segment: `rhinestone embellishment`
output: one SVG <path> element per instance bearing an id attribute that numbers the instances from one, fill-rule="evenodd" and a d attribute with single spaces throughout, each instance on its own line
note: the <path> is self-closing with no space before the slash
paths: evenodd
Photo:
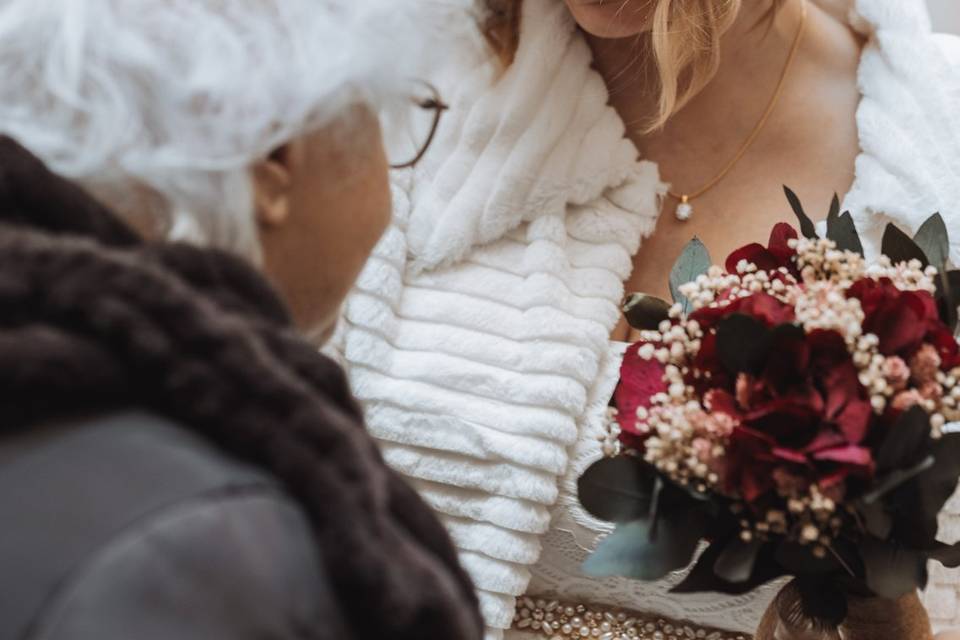
<path id="1" fill-rule="evenodd" d="M 547 640 L 749 640 L 750 636 L 701 627 L 657 617 L 652 617 L 621 610 L 607 609 L 562 603 L 556 600 L 549 601 L 522 596 L 519 600 L 513 625 L 513 629 L 535 634 Z"/>

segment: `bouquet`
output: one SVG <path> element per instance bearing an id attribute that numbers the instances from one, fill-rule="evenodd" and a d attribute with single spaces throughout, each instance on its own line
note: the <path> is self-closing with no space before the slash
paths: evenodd
<path id="1" fill-rule="evenodd" d="M 960 547 L 937 542 L 938 515 L 960 478 L 960 436 L 948 427 L 960 418 L 960 351 L 955 336 L 960 289 L 960 271 L 950 270 L 947 231 L 940 215 L 932 216 L 912 239 L 891 224 L 884 233 L 881 259 L 869 265 L 849 212 L 841 215 L 836 197 L 827 219 L 827 236 L 821 239 L 793 193 L 786 190 L 802 233 L 785 223 L 774 227 L 767 247 L 753 243 L 734 252 L 723 267 L 712 266 L 704 245 L 694 238 L 672 270 L 670 285 L 674 304 L 646 295 L 629 295 L 624 312 L 642 339 L 627 350 L 612 408 L 615 452 L 591 466 L 579 480 L 579 500 L 593 516 L 617 524 L 584 565 L 587 574 L 654 580 L 689 565 L 705 540 L 708 545 L 674 593 L 712 591 L 738 595 L 781 576 L 794 576 L 819 603 L 811 603 L 836 625 L 846 616 L 844 593 L 896 598 L 925 585 L 929 559 L 960 567 Z"/>

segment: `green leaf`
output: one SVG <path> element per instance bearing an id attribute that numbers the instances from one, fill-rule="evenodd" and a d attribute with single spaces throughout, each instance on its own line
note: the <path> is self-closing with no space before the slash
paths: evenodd
<path id="1" fill-rule="evenodd" d="M 695 280 L 698 276 L 707 272 L 711 265 L 711 261 L 708 250 L 698 237 L 694 237 L 685 247 L 679 258 L 672 268 L 669 278 L 669 285 L 674 302 L 682 304 L 684 313 L 689 313 L 692 309 L 691 304 L 679 290 L 680 286 Z"/>
<path id="2" fill-rule="evenodd" d="M 928 554 L 930 558 L 938 561 L 946 567 L 951 569 L 960 567 L 960 542 L 950 545 L 938 543 L 937 548 Z"/>
<path id="3" fill-rule="evenodd" d="M 914 241 L 926 255 L 929 263 L 943 270 L 949 259 L 949 234 L 942 216 L 937 212 L 925 221 L 921 226 L 914 237 Z"/>
<path id="4" fill-rule="evenodd" d="M 727 370 L 734 374 L 743 372 L 754 373 L 760 367 L 766 358 L 770 342 L 770 332 L 764 323 L 750 316 L 742 314 L 732 314 L 721 320 L 717 327 L 717 353 L 722 363 Z"/>
<path id="5" fill-rule="evenodd" d="M 797 195 L 789 188 L 784 185 L 784 191 L 788 201 L 799 222 L 800 230 L 804 237 L 810 239 L 816 239 L 819 237 L 816 232 L 816 227 L 804 210 Z"/>
<path id="6" fill-rule="evenodd" d="M 604 458 L 591 465 L 578 480 L 578 497 L 584 508 L 592 515 L 601 520 L 612 522 L 628 522 L 647 516 L 650 511 L 656 474 L 649 465 L 632 456 L 619 456 L 614 458 Z"/>
<path id="7" fill-rule="evenodd" d="M 877 468 L 879 473 L 884 474 L 896 470 L 908 469 L 920 463 L 928 455 L 931 432 L 930 417 L 922 407 L 915 405 L 900 415 L 896 422 L 889 430 L 876 455 Z"/>
<path id="8" fill-rule="evenodd" d="M 744 542 L 740 538 L 736 538 L 726 545 L 714 564 L 714 571 L 719 578 L 732 583 L 742 583 L 748 581 L 753 574 L 756 562 L 764 542 L 756 538 L 749 542 Z"/>
<path id="9" fill-rule="evenodd" d="M 626 318 L 631 327 L 638 330 L 657 330 L 661 322 L 669 319 L 669 312 L 671 305 L 667 302 L 657 297 L 639 293 L 634 293 L 627 296 L 622 307 Z"/>
<path id="10" fill-rule="evenodd" d="M 839 197 L 835 192 L 831 201 L 831 205 L 828 213 L 827 220 L 835 219 L 839 217 L 840 213 L 840 209 L 841 205 Z"/>
<path id="11" fill-rule="evenodd" d="M 830 553 L 821 558 L 814 555 L 812 545 L 806 545 L 784 539 L 777 547 L 775 555 L 777 562 L 789 572 L 793 574 L 824 574 L 833 572 L 843 569 L 843 565 Z"/>
<path id="12" fill-rule="evenodd" d="M 893 600 L 925 586 L 927 578 L 926 571 L 926 557 L 920 552 L 905 548 L 895 543 L 882 541 L 871 536 L 860 542 L 859 550 L 865 566 L 867 586 L 878 596 Z"/>
<path id="13" fill-rule="evenodd" d="M 949 328 L 956 330 L 958 323 L 958 307 L 960 307 L 960 270 L 941 270 L 936 281 L 937 290 L 936 295 L 938 301 L 941 318 Z"/>
<path id="14" fill-rule="evenodd" d="M 936 548 L 936 539 L 938 532 L 938 516 L 946 502 L 956 490 L 960 476 L 960 433 L 947 433 L 930 444 L 929 453 L 935 458 L 935 464 L 893 491 L 887 501 L 895 513 L 893 537 L 903 543 L 918 550 L 928 550 Z"/>
<path id="15" fill-rule="evenodd" d="M 882 241 L 882 253 L 891 259 L 894 264 L 905 262 L 915 259 L 919 261 L 924 268 L 930 264 L 925 253 L 914 241 L 894 224 L 889 223 L 885 230 Z"/>
<path id="16" fill-rule="evenodd" d="M 856 505 L 857 511 L 863 520 L 865 530 L 880 539 L 887 539 L 892 531 L 893 525 L 893 521 L 892 516 L 884 504 L 876 500 L 868 500 L 865 498 Z"/>
<path id="17" fill-rule="evenodd" d="M 863 256 L 864 254 L 862 243 L 851 215 L 849 212 L 845 212 L 841 215 L 832 213 L 827 222 L 827 237 L 836 243 L 838 249 L 853 252 Z"/>
<path id="18" fill-rule="evenodd" d="M 773 545 L 768 543 L 759 550 L 757 559 L 754 563 L 754 570 L 748 580 L 736 583 L 725 580 L 718 576 L 714 568 L 720 556 L 730 542 L 730 538 L 712 543 L 700 556 L 686 577 L 669 592 L 678 594 L 712 592 L 736 595 L 748 593 L 761 586 L 784 575 L 786 571 L 773 559 Z"/>
<path id="19" fill-rule="evenodd" d="M 914 477 L 934 466 L 935 460 L 933 456 L 928 456 L 911 468 L 903 469 L 896 469 L 892 471 L 878 482 L 873 490 L 863 496 L 862 501 L 864 505 L 874 505 L 884 496 L 910 480 Z M 878 535 L 878 537 L 883 538 L 887 536 Z"/>
<path id="20" fill-rule="evenodd" d="M 605 538 L 583 565 L 584 574 L 595 577 L 619 576 L 647 581 L 657 580 L 689 564 L 695 552 L 704 531 L 703 521 L 694 509 L 661 516 L 656 535 L 652 535 L 653 522 L 648 518 L 618 525 L 614 532 Z"/>

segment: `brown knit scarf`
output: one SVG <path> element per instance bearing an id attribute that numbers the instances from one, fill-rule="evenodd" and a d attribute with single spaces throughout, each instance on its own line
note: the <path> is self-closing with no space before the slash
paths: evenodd
<path id="1" fill-rule="evenodd" d="M 0 139 L 0 422 L 5 430 L 24 429 L 51 419 L 131 407 L 143 407 L 173 419 L 233 455 L 269 470 L 300 503 L 313 524 L 317 545 L 354 638 L 435 639 L 479 639 L 482 628 L 476 597 L 443 527 L 416 494 L 384 464 L 373 441 L 362 428 L 361 416 L 340 369 L 294 333 L 281 302 L 258 274 L 244 262 L 226 253 L 171 243 L 147 243 L 79 188 L 49 172 L 42 163 L 11 139 Z"/>

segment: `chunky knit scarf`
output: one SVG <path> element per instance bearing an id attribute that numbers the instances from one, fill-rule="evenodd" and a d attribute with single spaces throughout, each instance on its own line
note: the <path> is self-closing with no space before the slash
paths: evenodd
<path id="1" fill-rule="evenodd" d="M 50 173 L 40 161 L 7 137 L 0 140 L 0 423 L 7 432 L 74 415 L 139 406 L 166 416 L 201 434 L 227 453 L 267 469 L 280 480 L 309 516 L 321 556 L 353 638 L 430 639 L 478 638 L 482 628 L 474 593 L 442 526 L 413 491 L 384 465 L 376 447 L 362 427 L 361 414 L 338 367 L 295 334 L 281 302 L 258 274 L 241 260 L 222 252 L 166 242 L 146 242 L 78 187 Z"/>

